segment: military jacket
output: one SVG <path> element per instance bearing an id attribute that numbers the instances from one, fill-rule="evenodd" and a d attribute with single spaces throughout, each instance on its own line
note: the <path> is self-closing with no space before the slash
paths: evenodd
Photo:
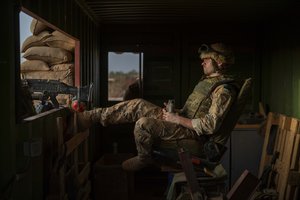
<path id="1" fill-rule="evenodd" d="M 202 78 L 199 82 L 195 87 L 193 91 L 188 98 L 182 110 L 181 115 L 182 116 L 192 119 L 192 125 L 194 129 L 198 135 L 207 134 L 211 134 L 215 133 L 218 129 L 236 97 L 236 91 L 232 86 L 234 82 L 233 78 L 223 75 L 213 77 L 208 77 Z"/>

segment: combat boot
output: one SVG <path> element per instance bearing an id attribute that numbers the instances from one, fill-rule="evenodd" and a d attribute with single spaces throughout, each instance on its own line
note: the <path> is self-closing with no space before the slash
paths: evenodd
<path id="1" fill-rule="evenodd" d="M 94 123 L 100 122 L 101 118 L 101 114 L 102 108 L 96 108 L 91 110 L 82 112 L 81 113 L 77 113 L 77 123 L 78 131 L 82 131 L 87 129 L 91 127 Z"/>
<path id="2" fill-rule="evenodd" d="M 127 171 L 137 171 L 142 169 L 154 163 L 152 161 L 150 158 L 141 158 L 138 156 L 136 156 L 127 160 L 122 163 L 122 168 Z"/>
<path id="3" fill-rule="evenodd" d="M 92 123 L 89 116 L 83 112 L 79 113 L 76 113 L 77 117 L 77 130 L 80 132 L 85 130 L 91 127 L 92 125 Z"/>
<path id="4" fill-rule="evenodd" d="M 101 121 L 101 116 L 102 108 L 97 108 L 89 111 L 79 112 L 74 113 L 74 111 L 67 120 L 68 125 L 67 132 L 73 132 L 75 127 L 74 124 L 74 117 L 76 114 L 76 121 L 77 127 L 76 127 L 77 132 L 81 132 L 84 131 L 92 126 L 92 124 L 96 123 Z"/>

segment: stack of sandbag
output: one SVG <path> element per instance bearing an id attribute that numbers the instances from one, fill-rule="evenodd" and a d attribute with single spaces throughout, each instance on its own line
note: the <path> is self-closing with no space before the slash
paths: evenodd
<path id="1" fill-rule="evenodd" d="M 41 22 L 33 18 L 30 29 L 33 35 L 29 36 L 22 44 L 21 52 L 24 53 L 23 56 L 26 60 L 21 63 L 21 79 L 37 79 L 58 80 L 68 85 L 73 86 L 74 84 L 74 62 L 73 58 L 75 45 L 75 40 L 69 37 L 58 31 L 53 31 L 47 26 Z M 60 95 L 56 98 L 62 103 L 66 99 L 68 95 Z"/>

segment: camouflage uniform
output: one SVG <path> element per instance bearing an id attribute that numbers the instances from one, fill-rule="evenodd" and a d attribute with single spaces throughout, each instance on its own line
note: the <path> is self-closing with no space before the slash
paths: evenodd
<path id="1" fill-rule="evenodd" d="M 134 130 L 134 134 L 139 158 L 141 159 L 150 157 L 153 143 L 157 140 L 174 140 L 187 138 L 192 139 L 197 139 L 200 135 L 213 134 L 217 130 L 235 98 L 235 91 L 230 88 L 227 83 L 232 82 L 233 80 L 223 75 L 211 78 L 203 78 L 196 86 L 194 90 L 188 98 L 183 108 L 179 114 L 184 117 L 192 119 L 192 123 L 194 130 L 184 127 L 178 124 L 172 123 L 161 119 L 162 113 L 162 108 L 142 99 L 136 99 L 122 102 L 107 108 L 99 108 L 85 112 L 90 118 L 91 122 L 99 122 L 104 126 L 114 124 L 136 122 Z"/>

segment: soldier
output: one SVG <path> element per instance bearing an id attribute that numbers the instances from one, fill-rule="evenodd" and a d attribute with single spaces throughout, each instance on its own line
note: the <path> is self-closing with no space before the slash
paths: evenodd
<path id="1" fill-rule="evenodd" d="M 183 108 L 173 113 L 167 112 L 165 108 L 162 108 L 142 99 L 135 99 L 122 102 L 107 108 L 98 108 L 78 114 L 78 125 L 80 129 L 87 128 L 93 123 L 99 122 L 104 126 L 114 124 L 135 122 L 134 134 L 138 155 L 127 160 L 122 163 L 123 169 L 131 171 L 139 170 L 152 163 L 151 154 L 152 150 L 152 146 L 155 140 L 163 140 L 196 139 L 205 143 L 207 135 L 212 136 L 216 133 L 226 114 L 235 100 L 237 95 L 236 87 L 232 87 L 234 80 L 229 76 L 225 75 L 224 71 L 230 65 L 234 63 L 234 58 L 230 49 L 222 43 L 216 43 L 209 45 L 202 45 L 199 49 L 200 58 L 203 60 L 202 64 L 204 75 L 189 96 Z M 220 136 L 214 141 L 222 143 L 227 136 Z"/>
<path id="2" fill-rule="evenodd" d="M 141 81 L 138 77 L 133 83 L 129 85 L 125 92 L 124 97 L 123 95 L 123 100 L 129 100 L 137 98 L 140 98 L 141 96 Z"/>

